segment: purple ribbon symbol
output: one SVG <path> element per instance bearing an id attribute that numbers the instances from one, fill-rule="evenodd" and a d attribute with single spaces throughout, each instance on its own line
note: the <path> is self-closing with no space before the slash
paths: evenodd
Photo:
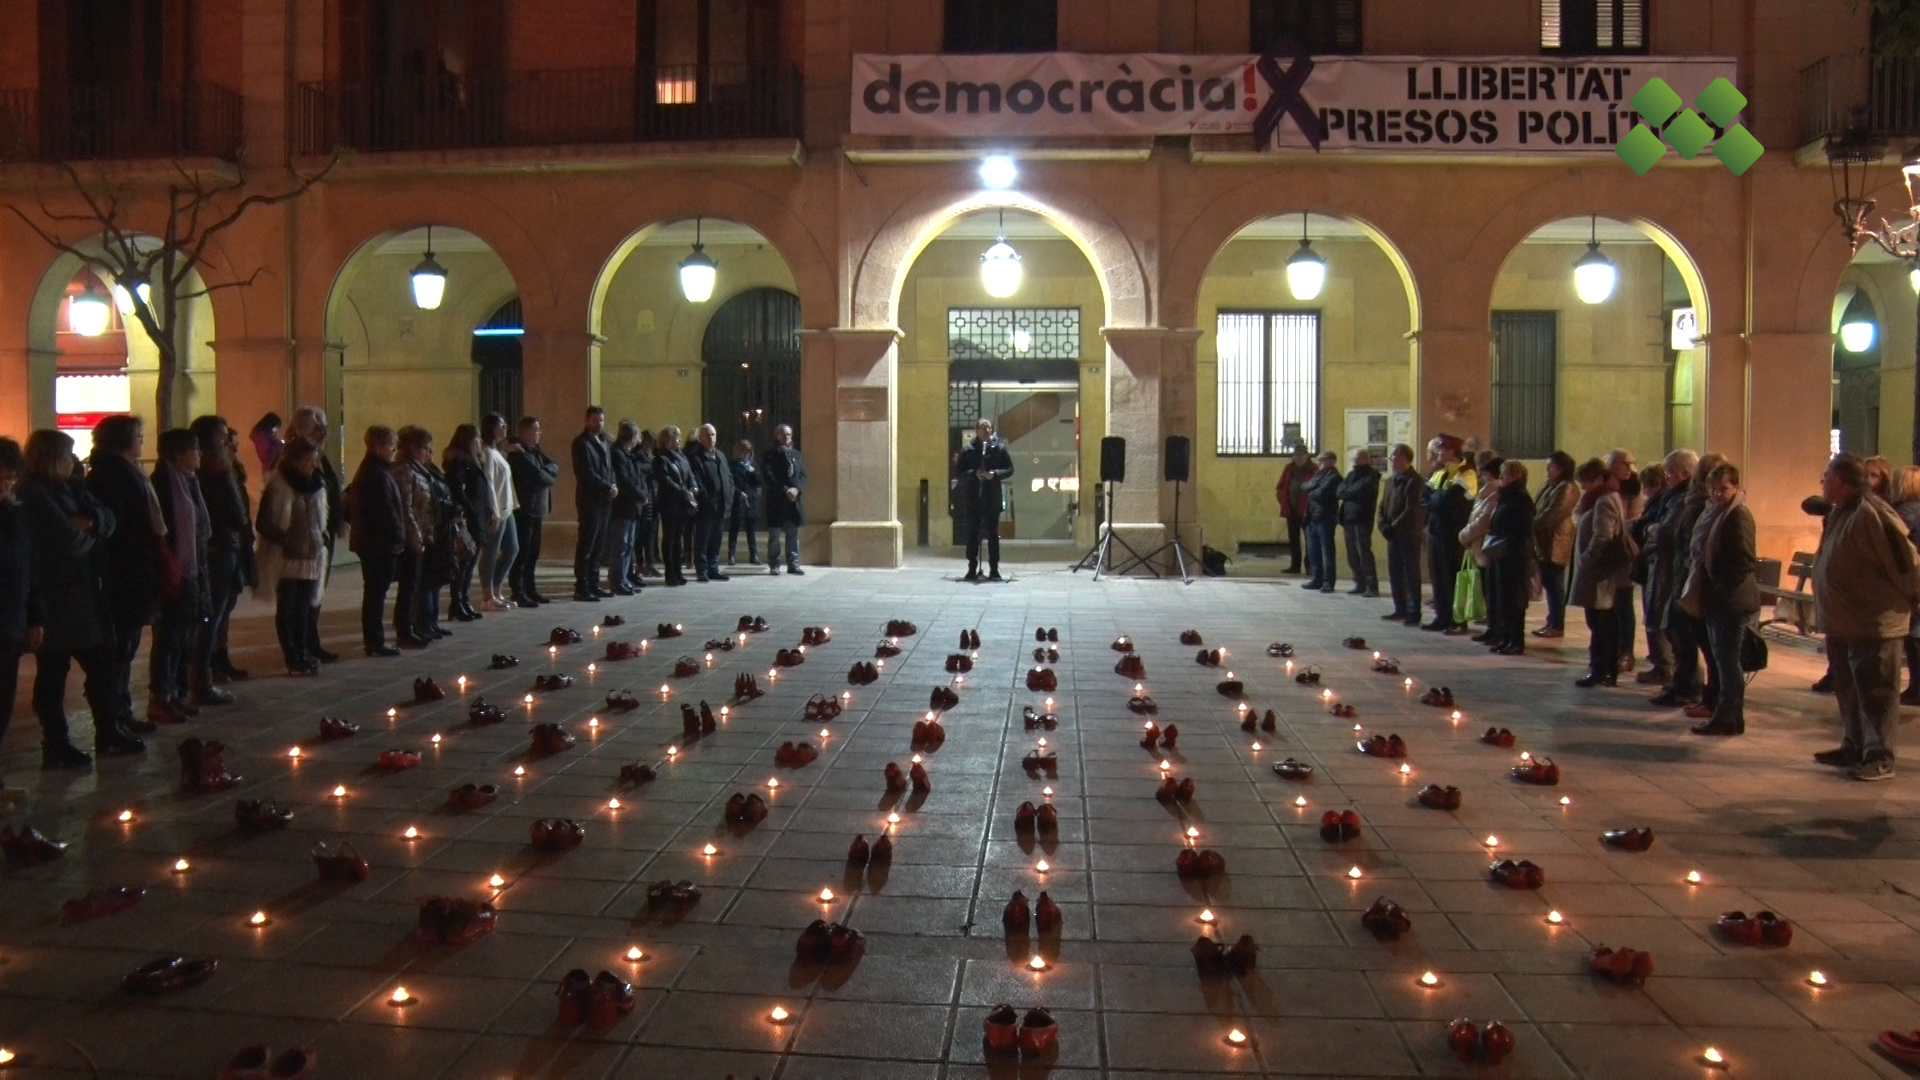
<path id="1" fill-rule="evenodd" d="M 1291 116 L 1313 149 L 1317 152 L 1328 133 L 1326 126 L 1303 96 L 1302 91 L 1316 64 L 1304 48 L 1283 37 L 1275 41 L 1256 63 L 1256 69 L 1270 89 L 1270 97 L 1255 118 L 1253 134 L 1256 150 L 1265 150 L 1271 144 L 1283 116 Z M 1279 62 L 1284 57 L 1292 62 L 1283 73 Z"/>

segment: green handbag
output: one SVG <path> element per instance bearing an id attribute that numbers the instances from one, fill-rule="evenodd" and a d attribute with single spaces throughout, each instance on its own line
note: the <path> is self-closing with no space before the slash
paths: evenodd
<path id="1" fill-rule="evenodd" d="M 1463 559 L 1462 568 L 1457 572 L 1453 601 L 1453 620 L 1456 625 L 1464 626 L 1475 620 L 1485 619 L 1487 615 L 1486 601 L 1482 586 L 1482 576 L 1484 572 L 1473 560 L 1469 552 Z"/>

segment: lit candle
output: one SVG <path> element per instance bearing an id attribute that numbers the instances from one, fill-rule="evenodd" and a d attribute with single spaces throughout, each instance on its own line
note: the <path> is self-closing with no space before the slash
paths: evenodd
<path id="1" fill-rule="evenodd" d="M 548 651 L 551 659 L 557 656 L 557 646 L 551 646 L 550 644 Z"/>
<path id="2" fill-rule="evenodd" d="M 1714 1047 L 1709 1046 L 1703 1051 L 1702 1058 L 1707 1065 L 1714 1068 L 1723 1067 L 1726 1063 L 1724 1056 Z"/>
<path id="3" fill-rule="evenodd" d="M 175 873 L 186 873 L 190 868 L 190 864 L 188 860 L 184 858 L 179 858 L 173 865 L 171 870 Z"/>
<path id="4" fill-rule="evenodd" d="M 1248 1036 L 1240 1030 L 1236 1028 L 1229 1031 L 1226 1037 L 1227 1042 L 1234 1047 L 1239 1047 L 1244 1045 L 1248 1040 Z"/>
<path id="5" fill-rule="evenodd" d="M 419 834 L 417 827 L 409 825 L 405 830 L 403 834 L 404 838 L 411 840 L 418 838 Z"/>
<path id="6" fill-rule="evenodd" d="M 297 760 L 301 755 L 301 748 L 298 746 L 294 746 L 289 749 L 288 754 L 289 758 Z"/>
<path id="7" fill-rule="evenodd" d="M 390 707 L 387 711 L 387 717 L 390 721 L 397 718 L 397 708 Z"/>
<path id="8" fill-rule="evenodd" d="M 730 706 L 723 705 L 720 710 L 720 716 L 723 721 L 727 718 L 730 713 Z"/>
<path id="9" fill-rule="evenodd" d="M 1379 660 L 1381 657 L 1381 653 L 1378 651 L 1374 651 L 1372 654 L 1372 658 L 1375 660 Z"/>
<path id="10" fill-rule="evenodd" d="M 1690 884 L 1698 884 L 1702 882 L 1702 878 L 1697 870 L 1690 870 L 1686 876 L 1686 881 Z"/>
<path id="11" fill-rule="evenodd" d="M 1439 985 L 1439 980 L 1436 974 L 1431 971 L 1426 971 L 1420 976 L 1418 981 L 1421 986 L 1431 988 Z"/>
<path id="12" fill-rule="evenodd" d="M 1361 869 L 1357 865 L 1350 868 L 1347 875 L 1350 879 L 1359 880 L 1363 875 Z"/>
<path id="13" fill-rule="evenodd" d="M 640 643 L 640 648 L 644 651 L 650 647 L 650 639 L 645 639 L 643 638 Z"/>
<path id="14" fill-rule="evenodd" d="M 1356 723 L 1353 730 L 1357 733 L 1363 730 L 1361 724 Z"/>
<path id="15" fill-rule="evenodd" d="M 768 782 L 769 788 L 776 789 L 779 787 L 779 782 L 777 778 L 770 778 Z"/>
<path id="16" fill-rule="evenodd" d="M 1455 710 L 1451 714 L 1451 721 L 1458 723 L 1462 718 L 1461 711 Z"/>
<path id="17" fill-rule="evenodd" d="M 597 672 L 597 664 L 590 662 L 587 669 L 590 675 Z"/>
<path id="18" fill-rule="evenodd" d="M 716 855 L 718 850 L 712 843 L 707 843 L 703 849 L 703 855 L 710 857 Z"/>
<path id="19" fill-rule="evenodd" d="M 896 812 L 890 812 L 887 819 L 889 824 L 898 824 L 900 820 L 899 814 Z"/>
<path id="20" fill-rule="evenodd" d="M 1404 688 L 1411 689 L 1413 685 L 1413 681 L 1410 676 L 1404 679 Z"/>
<path id="21" fill-rule="evenodd" d="M 1403 763 L 1399 768 L 1399 772 L 1403 775 L 1409 775 L 1411 772 L 1411 768 L 1410 764 Z"/>
<path id="22" fill-rule="evenodd" d="M 1822 971 L 1816 970 L 1812 970 L 1807 979 L 1808 983 L 1816 987 L 1825 987 L 1829 985 L 1829 981 Z"/>
<path id="23" fill-rule="evenodd" d="M 710 665 L 713 663 L 713 654 L 710 652 L 705 654 L 705 662 Z"/>
<path id="24" fill-rule="evenodd" d="M 118 813 L 118 820 L 123 823 L 131 822 L 134 816 L 131 810 L 124 809 Z"/>
<path id="25" fill-rule="evenodd" d="M 1203 909 L 1199 916 L 1199 920 L 1203 923 L 1210 924 L 1214 922 L 1215 918 L 1210 909 Z"/>
<path id="26" fill-rule="evenodd" d="M 829 735 L 828 729 L 822 728 L 819 733 L 819 737 L 824 741 Z"/>
<path id="27" fill-rule="evenodd" d="M 916 753 L 910 759 L 911 763 L 918 764 L 922 763 L 922 756 Z"/>
<path id="28" fill-rule="evenodd" d="M 1235 674 L 1231 671 L 1228 671 L 1226 677 L 1227 680 L 1232 680 L 1235 678 Z"/>
<path id="29" fill-rule="evenodd" d="M 670 759 L 677 757 L 678 750 L 676 746 L 669 746 L 667 749 L 667 754 Z"/>
<path id="30" fill-rule="evenodd" d="M 621 804 L 618 798 L 614 797 L 615 798 L 610 798 L 607 805 L 609 810 L 617 810 L 621 808 Z"/>
<path id="31" fill-rule="evenodd" d="M 1333 695 L 1331 689 L 1323 689 L 1322 694 L 1323 700 L 1330 700 Z"/>
<path id="32" fill-rule="evenodd" d="M 1498 837 L 1490 834 L 1483 841 L 1484 845 L 1490 848 L 1494 848 L 1498 846 Z"/>
<path id="33" fill-rule="evenodd" d="M 643 954 L 641 949 L 637 946 L 633 946 L 626 951 L 625 958 L 630 962 L 638 962 L 643 959 Z"/>
<path id="34" fill-rule="evenodd" d="M 1570 798 L 1566 796 L 1562 796 L 1559 801 L 1560 805 L 1564 807 L 1569 806 L 1571 802 Z"/>
<path id="35" fill-rule="evenodd" d="M 599 721 L 597 717 L 590 717 L 589 722 L 589 727 L 596 730 L 599 725 Z"/>
<path id="36" fill-rule="evenodd" d="M 463 693 L 468 680 L 466 676 L 462 675 L 456 679 L 460 691 Z"/>
<path id="37" fill-rule="evenodd" d="M 524 765 L 517 765 L 514 770 L 513 775 L 518 778 L 526 776 L 526 771 Z"/>
<path id="38" fill-rule="evenodd" d="M 659 692 L 664 696 L 670 692 L 670 688 L 668 684 L 663 683 L 659 689 Z"/>
<path id="39" fill-rule="evenodd" d="M 1046 747 L 1048 740 L 1043 737 L 1038 740 L 1038 745 L 1042 748 Z"/>
<path id="40" fill-rule="evenodd" d="M 528 706 L 531 707 L 534 702 L 534 698 L 532 694 L 526 694 L 523 699 L 524 703 Z"/>
<path id="41" fill-rule="evenodd" d="M 1159 762 L 1159 768 L 1163 773 L 1167 772 L 1171 769 L 1171 765 L 1170 761 L 1164 759 Z"/>
<path id="42" fill-rule="evenodd" d="M 1037 872 L 1044 875 L 1051 869 L 1046 859 L 1040 859 L 1037 863 L 1035 868 Z"/>
<path id="43" fill-rule="evenodd" d="M 1050 711 L 1054 705 L 1054 699 L 1048 696 L 1044 701 L 1044 707 Z"/>
<path id="44" fill-rule="evenodd" d="M 404 1006 L 412 1003 L 413 999 L 404 986 L 397 986 L 390 995 L 388 1001 L 393 1006 Z"/>
<path id="45" fill-rule="evenodd" d="M 488 880 L 488 884 L 491 888 L 496 889 L 503 888 L 506 883 L 504 877 L 495 872 Z"/>
<path id="46" fill-rule="evenodd" d="M 803 654 L 807 651 L 807 645 L 801 644 L 803 645 L 798 646 L 798 651 Z M 711 658 L 711 654 L 709 654 L 709 659 Z"/>
<path id="47" fill-rule="evenodd" d="M 831 902 L 834 898 L 834 894 L 830 888 L 823 888 L 819 895 L 819 900 L 824 903 Z"/>
<path id="48" fill-rule="evenodd" d="M 1294 667 L 1294 661 L 1288 659 L 1285 663 L 1285 669 L 1290 673 Z"/>
<path id="49" fill-rule="evenodd" d="M 790 1014 L 783 1007 L 776 1005 L 769 1013 L 770 1020 L 775 1023 L 783 1023 L 788 1020 Z"/>
<path id="50" fill-rule="evenodd" d="M 442 735 L 436 733 L 431 738 L 431 743 L 436 746 L 440 745 L 442 742 Z"/>
<path id="51" fill-rule="evenodd" d="M 1189 825 L 1185 831 L 1185 835 L 1190 839 L 1198 838 L 1199 833 L 1196 827 Z"/>
<path id="52" fill-rule="evenodd" d="M 1032 970 L 1036 972 L 1044 970 L 1047 966 L 1043 956 L 1036 954 L 1029 959 L 1028 965 Z"/>
<path id="53" fill-rule="evenodd" d="M 1295 806 L 1305 808 L 1309 803 L 1304 795 L 1303 795 L 1297 797 L 1295 801 Z"/>
<path id="54" fill-rule="evenodd" d="M 1046 785 L 1043 789 L 1043 796 L 1050 799 L 1054 793 L 1052 788 Z"/>
<path id="55" fill-rule="evenodd" d="M 1561 913 L 1556 910 L 1548 912 L 1547 920 L 1550 924 L 1557 925 L 1563 924 L 1565 920 Z"/>
<path id="56" fill-rule="evenodd" d="M 1523 763 L 1531 760 L 1530 752 L 1523 751 L 1520 755 L 1520 759 Z"/>
<path id="57" fill-rule="evenodd" d="M 1256 741 L 1251 746 L 1252 751 L 1256 752 L 1260 751 L 1262 747 L 1260 743 Z"/>
<path id="58" fill-rule="evenodd" d="M 1134 687 L 1134 692 L 1137 696 L 1143 692 L 1143 684 L 1137 682 Z"/>
<path id="59" fill-rule="evenodd" d="M 965 684 L 965 675 L 956 675 L 953 681 L 955 685 Z"/>
<path id="60" fill-rule="evenodd" d="M 343 798 L 347 795 L 347 791 L 343 785 L 337 785 L 332 792 L 332 796 L 336 798 Z"/>
<path id="61" fill-rule="evenodd" d="M 13 1062 L 16 1056 L 13 1051 L 0 1046 L 0 1066 L 4 1066 Z"/>
<path id="62" fill-rule="evenodd" d="M 592 634 L 597 637 L 601 632 L 601 626 L 596 625 L 591 628 Z"/>
<path id="63" fill-rule="evenodd" d="M 253 926 L 258 927 L 266 925 L 271 921 L 264 911 L 256 911 L 249 917 L 249 923 Z"/>

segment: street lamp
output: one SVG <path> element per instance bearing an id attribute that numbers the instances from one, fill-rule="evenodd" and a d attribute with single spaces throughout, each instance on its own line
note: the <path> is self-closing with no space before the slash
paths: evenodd
<path id="1" fill-rule="evenodd" d="M 1590 219 L 1590 242 L 1588 250 L 1574 265 L 1575 286 L 1577 294 L 1582 301 L 1590 305 L 1603 302 L 1609 298 L 1617 283 L 1617 272 L 1614 263 L 1602 254 L 1597 239 L 1597 216 Z"/>
<path id="2" fill-rule="evenodd" d="M 74 332 L 87 337 L 98 337 L 107 330 L 110 314 L 107 298 L 99 289 L 96 283 L 90 278 L 86 291 L 69 299 L 68 326 Z"/>
<path id="3" fill-rule="evenodd" d="M 991 297 L 1004 298 L 1014 295 L 1019 289 L 1023 276 L 1020 256 L 1007 241 L 1004 232 L 1004 210 L 1001 210 L 996 241 L 981 257 L 981 273 L 983 288 Z"/>
<path id="4" fill-rule="evenodd" d="M 701 219 L 696 217 L 696 237 L 691 254 L 680 263 L 679 275 L 684 297 L 688 302 L 701 303 L 710 299 L 716 283 L 717 267 L 713 259 L 704 252 L 701 240 Z"/>
<path id="5" fill-rule="evenodd" d="M 1285 269 L 1290 292 L 1295 300 L 1310 301 L 1318 297 L 1323 287 L 1326 274 L 1325 260 L 1312 250 L 1307 234 L 1308 216 L 1303 210 L 1300 247 L 1288 261 Z"/>
<path id="6" fill-rule="evenodd" d="M 441 304 L 445 291 L 447 272 L 434 258 L 431 239 L 431 225 L 427 225 L 426 258 L 411 271 L 411 286 L 416 306 L 422 310 L 436 310 Z"/>
<path id="7" fill-rule="evenodd" d="M 1905 216 L 1895 223 L 1881 217 L 1875 225 L 1867 224 L 1877 204 L 1871 196 L 1873 168 L 1884 160 L 1889 150 L 1886 141 L 1873 133 L 1856 114 L 1853 123 L 1843 132 L 1828 135 L 1824 144 L 1834 196 L 1833 208 L 1855 256 L 1870 240 L 1889 255 L 1909 265 L 1909 280 L 1916 290 L 1916 319 L 1920 321 L 1920 154 L 1910 150 L 1904 155 L 1901 170 L 1907 196 Z M 1867 335 L 1859 350 L 1853 346 L 1862 341 L 1861 330 L 1851 328 L 1861 325 L 1857 321 L 1841 327 L 1842 347 L 1855 352 L 1871 346 L 1872 325 L 1867 323 Z M 1913 424 L 1910 460 L 1920 461 L 1920 422 Z M 1920 408 L 1920 379 L 1915 382 L 1915 404 Z M 1920 338 L 1915 345 L 1920 356 Z"/>

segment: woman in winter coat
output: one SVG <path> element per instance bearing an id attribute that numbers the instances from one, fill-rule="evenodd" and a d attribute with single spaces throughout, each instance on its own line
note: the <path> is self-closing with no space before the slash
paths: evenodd
<path id="1" fill-rule="evenodd" d="M 1617 685 L 1620 640 L 1615 619 L 1622 582 L 1630 584 L 1625 511 L 1616 480 L 1606 465 L 1597 458 L 1582 464 L 1575 475 L 1583 493 L 1576 507 L 1575 566 L 1571 596 L 1572 603 L 1584 608 L 1591 637 L 1589 648 L 1589 672 L 1574 684 L 1582 688 Z"/>
<path id="2" fill-rule="evenodd" d="M 643 582 L 636 580 L 634 555 L 643 513 L 646 507 L 647 480 L 642 476 L 638 452 L 641 434 L 638 424 L 630 419 L 622 419 L 617 426 L 617 435 L 609 450 L 609 462 L 618 491 L 613 501 L 610 519 L 610 538 L 607 554 L 607 590 L 617 596 L 633 596 Z"/>
<path id="3" fill-rule="evenodd" d="M 1574 511 L 1581 495 L 1574 481 L 1576 464 L 1568 453 L 1556 450 L 1547 459 L 1545 483 L 1535 499 L 1532 530 L 1533 547 L 1547 607 L 1547 617 L 1544 625 L 1533 632 L 1533 636 L 1551 639 L 1564 637 L 1567 581 L 1567 574 L 1572 562 L 1575 533 Z"/>
<path id="4" fill-rule="evenodd" d="M 1692 577 L 1682 595 L 1695 604 L 1706 627 L 1708 651 L 1719 692 L 1710 719 L 1690 729 L 1696 735 L 1732 736 L 1744 733 L 1744 701 L 1745 679 L 1740 662 L 1746 627 L 1762 606 L 1756 578 L 1757 557 L 1755 520 L 1746 506 L 1738 468 L 1727 462 L 1715 467 L 1707 477 L 1708 503 L 1690 537 Z"/>
<path id="5" fill-rule="evenodd" d="M 0 438 L 0 738 L 4 737 L 13 709 L 22 655 L 38 650 L 44 637 L 44 597 L 38 584 L 31 533 L 26 511 L 16 496 L 16 488 L 25 467 L 22 447 L 12 439 Z M 27 792 L 0 784 L 0 800 L 11 802 L 24 797 Z"/>
<path id="6" fill-rule="evenodd" d="M 32 702 L 43 732 L 42 758 L 43 768 L 87 768 L 93 759 L 71 743 L 64 702 L 68 672 L 76 661 L 83 671 L 85 696 L 94 717 L 95 753 L 143 751 L 145 743 L 113 718 L 120 704 L 120 661 L 114 645 L 112 611 L 103 587 L 104 545 L 118 526 L 113 514 L 86 489 L 72 480 L 75 462 L 72 437 L 51 429 L 32 433 L 25 448 L 25 476 L 19 490 L 33 546 L 37 584 L 47 599 Z"/>
<path id="7" fill-rule="evenodd" d="M 456 621 L 476 621 L 484 616 L 472 606 L 469 595 L 479 554 L 476 542 L 492 533 L 493 523 L 491 519 L 493 499 L 485 466 L 485 454 L 476 425 L 462 424 L 457 427 L 445 450 L 444 477 L 455 511 L 464 522 L 467 535 L 463 543 L 448 538 L 452 547 L 449 579 L 450 591 L 448 617 Z"/>
<path id="8" fill-rule="evenodd" d="M 408 426 L 400 429 L 393 474 L 402 494 L 407 555 L 403 556 L 394 616 L 395 633 L 403 645 L 451 636 L 438 626 L 438 592 L 448 575 L 450 553 L 440 543 L 447 510 L 451 510 L 451 497 L 443 476 L 433 462 L 433 441 L 431 433 L 422 427 Z"/>
<path id="9" fill-rule="evenodd" d="M 750 565 L 758 565 L 756 533 L 762 485 L 752 443 L 744 438 L 736 442 L 731 468 L 735 494 L 728 516 L 728 546 L 727 565 L 734 566 L 738 539 L 744 528 L 749 550 Z"/>
<path id="10" fill-rule="evenodd" d="M 640 490 L 644 500 L 636 528 L 636 556 L 639 562 L 639 577 L 644 578 L 660 577 L 660 519 L 656 502 L 656 489 L 653 473 L 653 462 L 657 447 L 655 434 L 650 430 L 643 429 L 632 455 Z"/>
<path id="11" fill-rule="evenodd" d="M 223 417 L 210 415 L 196 418 L 190 427 L 201 449 L 198 475 L 202 498 L 207 508 L 211 530 L 207 548 L 209 608 L 191 652 L 189 679 L 197 704 L 231 704 L 233 695 L 212 685 L 217 676 L 231 677 L 232 667 L 222 651 L 232 611 L 239 601 L 244 581 L 253 570 L 254 531 L 244 478 L 232 456 L 231 430 Z"/>
<path id="12" fill-rule="evenodd" d="M 1534 502 L 1526 489 L 1529 474 L 1523 462 L 1510 459 L 1502 464 L 1498 479 L 1497 503 L 1481 548 L 1490 583 L 1489 628 L 1486 641 L 1492 651 L 1502 655 L 1518 655 L 1524 652 L 1524 626 L 1534 564 L 1533 541 Z"/>
<path id="13" fill-rule="evenodd" d="M 399 649 L 386 643 L 382 615 L 386 594 L 413 556 L 407 546 L 406 501 L 395 477 L 394 460 L 397 456 L 397 440 L 392 428 L 374 424 L 364 432 L 365 453 L 355 477 L 345 492 L 344 501 L 350 516 L 349 547 L 361 560 L 363 587 L 361 614 L 364 651 L 367 656 L 397 657 Z M 424 639 L 402 639 L 399 644 L 414 647 L 424 646 Z"/>
<path id="14" fill-rule="evenodd" d="M 258 535 L 256 596 L 275 603 L 275 628 L 289 675 L 310 676 L 318 672 L 317 641 L 312 638 L 307 610 L 318 603 L 326 563 L 325 543 L 329 528 L 327 493 L 318 471 L 318 448 L 302 439 L 284 444 L 278 466 L 272 471 L 262 497 L 257 526 Z"/>
<path id="15" fill-rule="evenodd" d="M 1504 460 L 1489 452 L 1483 459 L 1477 459 L 1476 470 L 1480 484 L 1467 523 L 1459 531 L 1457 537 L 1462 548 L 1481 571 L 1482 600 L 1487 612 L 1487 630 L 1470 638 L 1476 643 L 1487 644 L 1495 638 L 1492 598 L 1491 574 L 1486 573 L 1488 565 L 1484 547 L 1495 511 L 1499 504 L 1499 489 L 1501 470 Z"/>

